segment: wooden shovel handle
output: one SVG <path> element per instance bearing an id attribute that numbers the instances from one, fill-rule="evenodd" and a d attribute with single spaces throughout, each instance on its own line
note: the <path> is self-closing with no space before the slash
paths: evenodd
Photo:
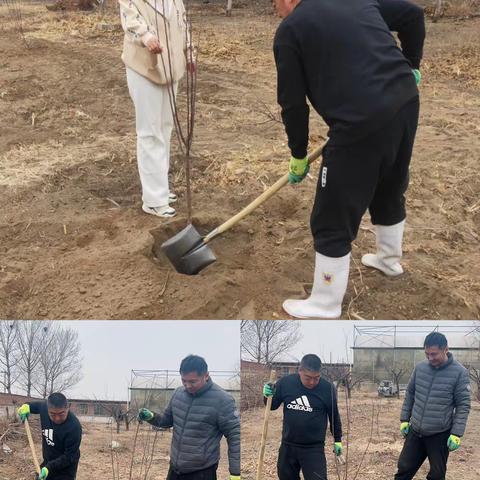
<path id="1" fill-rule="evenodd" d="M 29 444 L 32 455 L 33 461 L 37 474 L 40 474 L 41 468 L 37 457 L 33 440 L 29 424 L 28 419 L 25 419 L 24 424 Z"/>
<path id="2" fill-rule="evenodd" d="M 263 475 L 264 454 L 265 452 L 266 441 L 268 430 L 268 425 L 271 408 L 272 400 L 272 396 L 267 398 L 265 410 L 263 428 L 257 468 L 257 473 L 256 480 L 261 480 Z M 271 370 L 269 379 L 270 383 L 274 382 L 276 378 L 276 374 L 275 370 Z"/>
<path id="3" fill-rule="evenodd" d="M 207 235 L 204 239 L 204 243 L 207 243 L 218 235 L 226 231 L 232 227 L 255 210 L 284 186 L 288 183 L 288 173 L 287 173 L 242 210 Z M 309 164 L 310 164 L 322 155 L 323 150 L 328 140 L 311 153 L 308 157 Z"/>

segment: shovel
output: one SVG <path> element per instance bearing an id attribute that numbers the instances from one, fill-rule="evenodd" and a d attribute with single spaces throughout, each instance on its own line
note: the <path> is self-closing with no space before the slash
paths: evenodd
<path id="1" fill-rule="evenodd" d="M 256 480 L 261 480 L 263 475 L 263 471 L 264 457 L 268 427 L 269 418 L 271 410 L 271 406 L 273 397 L 271 396 L 267 398 L 265 410 L 264 421 L 258 460 L 257 469 Z M 271 370 L 269 382 L 274 383 L 276 379 L 276 374 L 275 370 Z"/>
<path id="2" fill-rule="evenodd" d="M 36 454 L 35 448 L 30 428 L 29 424 L 28 419 L 25 419 L 24 424 L 29 444 L 33 460 L 34 465 L 37 473 L 37 475 L 39 475 L 41 470 L 37 455 Z"/>
<path id="3" fill-rule="evenodd" d="M 216 261 L 216 257 L 207 244 L 214 238 L 223 233 L 231 228 L 261 205 L 279 190 L 288 183 L 288 172 L 258 197 L 237 214 L 216 228 L 203 238 L 192 224 L 189 225 L 162 244 L 161 248 L 177 272 L 189 275 L 195 275 L 212 263 Z M 322 146 L 313 151 L 308 157 L 309 164 L 321 156 L 324 148 L 327 142 L 324 142 Z"/>

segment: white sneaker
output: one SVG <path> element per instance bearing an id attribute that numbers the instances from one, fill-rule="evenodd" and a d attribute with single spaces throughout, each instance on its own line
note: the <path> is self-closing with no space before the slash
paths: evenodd
<path id="1" fill-rule="evenodd" d="M 169 204 L 173 204 L 173 203 L 177 202 L 178 197 L 177 196 L 177 195 L 171 192 L 170 192 L 168 196 L 168 200 Z"/>
<path id="2" fill-rule="evenodd" d="M 150 207 L 144 204 L 142 206 L 142 210 L 146 213 L 156 216 L 166 218 L 170 218 L 175 216 L 176 214 L 176 210 L 168 205 L 164 206 L 156 207 Z"/>
<path id="3" fill-rule="evenodd" d="M 376 242 L 377 250 L 376 254 L 366 254 L 362 257 L 361 261 L 364 265 L 381 271 L 388 276 L 397 276 L 403 274 L 403 269 L 399 262 L 402 256 L 402 243 L 405 221 L 406 220 L 391 226 L 376 225 Z"/>
<path id="4" fill-rule="evenodd" d="M 283 304 L 283 308 L 290 316 L 298 318 L 317 318 L 328 319 L 340 317 L 343 298 L 347 289 L 350 263 L 350 253 L 342 257 L 336 258 L 328 257 L 316 252 L 315 261 L 314 281 L 310 297 L 304 300 L 298 300 L 288 299 Z"/>

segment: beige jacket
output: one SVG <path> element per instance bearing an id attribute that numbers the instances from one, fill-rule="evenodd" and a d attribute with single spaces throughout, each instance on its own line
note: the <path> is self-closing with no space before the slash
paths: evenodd
<path id="1" fill-rule="evenodd" d="M 122 61 L 128 67 L 157 84 L 163 85 L 179 81 L 185 73 L 187 56 L 187 36 L 188 32 L 186 15 L 183 0 L 119 0 L 122 26 L 125 32 L 122 56 Z M 163 49 L 161 54 L 151 54 L 144 44 L 152 35 L 158 39 Z"/>

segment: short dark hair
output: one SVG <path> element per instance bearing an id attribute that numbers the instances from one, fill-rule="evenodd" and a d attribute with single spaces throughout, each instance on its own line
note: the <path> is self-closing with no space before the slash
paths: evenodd
<path id="1" fill-rule="evenodd" d="M 51 408 L 67 408 L 68 406 L 68 400 L 62 393 L 56 392 L 50 395 L 47 399 L 47 406 Z"/>
<path id="2" fill-rule="evenodd" d="M 315 372 L 319 372 L 321 369 L 322 362 L 318 356 L 314 354 L 307 354 L 301 359 L 300 368 L 311 371 Z"/>
<path id="3" fill-rule="evenodd" d="M 429 333 L 426 337 L 424 341 L 424 348 L 430 347 L 437 346 L 442 349 L 445 349 L 448 345 L 447 338 L 442 333 L 434 331 L 434 332 Z"/>
<path id="4" fill-rule="evenodd" d="M 183 359 L 180 366 L 180 373 L 185 374 L 195 372 L 200 376 L 206 374 L 208 371 L 208 366 L 204 358 L 196 355 L 189 355 Z"/>

